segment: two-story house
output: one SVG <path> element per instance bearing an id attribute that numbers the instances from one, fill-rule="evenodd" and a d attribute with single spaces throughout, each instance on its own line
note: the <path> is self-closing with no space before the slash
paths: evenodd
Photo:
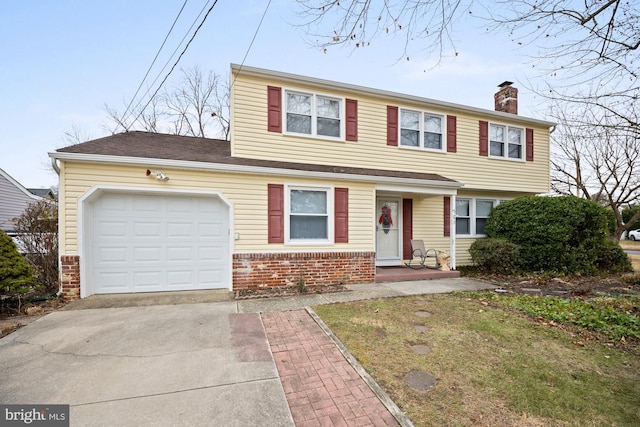
<path id="1" fill-rule="evenodd" d="M 503 200 L 549 191 L 549 132 L 554 123 L 517 116 L 517 91 L 507 81 L 495 96 L 497 112 L 419 97 L 268 70 L 231 65 L 231 141 L 138 132 L 123 133 L 64 148 L 50 154 L 60 173 L 60 243 L 63 294 L 69 299 L 93 294 L 223 288 L 232 290 L 293 285 L 303 280 L 306 286 L 375 281 L 376 267 L 402 265 L 411 255 L 409 240 L 422 239 L 430 247 L 451 252 L 451 266 L 471 263 L 467 248 L 481 235 L 490 209 Z"/>

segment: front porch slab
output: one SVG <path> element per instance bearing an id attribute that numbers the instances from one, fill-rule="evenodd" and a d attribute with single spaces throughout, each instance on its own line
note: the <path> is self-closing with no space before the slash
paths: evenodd
<path id="1" fill-rule="evenodd" d="M 455 270 L 447 271 L 443 271 L 435 269 L 426 268 L 418 270 L 413 269 L 403 266 L 394 266 L 392 267 L 376 267 L 376 271 L 375 282 L 396 282 L 401 281 L 424 280 L 451 278 L 456 278 L 460 277 L 460 272 Z"/>

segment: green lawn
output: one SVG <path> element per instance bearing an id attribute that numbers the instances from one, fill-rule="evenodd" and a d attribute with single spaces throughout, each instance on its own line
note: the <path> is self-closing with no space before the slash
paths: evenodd
<path id="1" fill-rule="evenodd" d="M 636 348 L 631 348 L 630 338 L 607 338 L 588 329 L 581 329 L 573 323 L 563 323 L 545 317 L 546 313 L 528 316 L 506 300 L 489 293 L 455 294 L 396 298 L 319 306 L 313 308 L 358 360 L 417 426 L 640 426 L 640 358 Z M 427 371 L 436 377 L 436 388 L 426 392 L 414 391 L 406 385 L 404 378 L 410 371 Z M 617 309 L 637 318 L 638 299 L 626 304 L 622 301 Z M 427 345 L 431 351 L 427 354 L 417 354 L 411 347 L 416 345 Z M 430 313 L 429 317 L 417 316 L 418 310 Z M 427 326 L 427 332 L 419 332 L 415 326 Z"/>

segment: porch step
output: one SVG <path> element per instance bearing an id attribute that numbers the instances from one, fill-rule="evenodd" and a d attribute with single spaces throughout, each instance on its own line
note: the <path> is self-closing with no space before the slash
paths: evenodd
<path id="1" fill-rule="evenodd" d="M 375 282 L 394 282 L 401 281 L 424 280 L 440 279 L 447 278 L 455 278 L 460 277 L 460 271 L 444 271 L 428 268 L 417 270 L 402 266 L 396 266 L 394 267 L 376 267 L 376 273 Z"/>

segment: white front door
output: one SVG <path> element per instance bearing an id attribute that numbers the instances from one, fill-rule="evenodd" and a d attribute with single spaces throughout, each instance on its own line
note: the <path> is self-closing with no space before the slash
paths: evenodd
<path id="1" fill-rule="evenodd" d="M 402 261 L 401 242 L 400 230 L 401 230 L 400 218 L 401 218 L 399 210 L 401 205 L 400 199 L 392 198 L 377 198 L 376 231 L 376 264 L 382 266 L 401 265 Z"/>

